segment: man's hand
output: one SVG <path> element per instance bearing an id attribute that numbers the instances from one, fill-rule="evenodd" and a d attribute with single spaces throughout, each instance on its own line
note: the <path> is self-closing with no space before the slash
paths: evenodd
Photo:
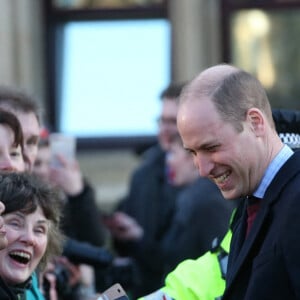
<path id="1" fill-rule="evenodd" d="M 117 239 L 130 241 L 131 240 L 138 240 L 142 238 L 144 234 L 143 228 L 137 223 L 135 219 L 126 214 L 122 212 L 117 212 L 112 215 L 112 216 L 104 218 L 104 222 L 105 224 L 109 229 L 112 235 Z"/>

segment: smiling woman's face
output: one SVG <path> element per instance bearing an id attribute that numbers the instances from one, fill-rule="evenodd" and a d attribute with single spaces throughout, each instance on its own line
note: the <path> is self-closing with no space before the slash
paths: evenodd
<path id="1" fill-rule="evenodd" d="M 0 276 L 8 285 L 13 285 L 25 282 L 31 275 L 38 265 L 46 250 L 48 240 L 49 222 L 45 217 L 40 207 L 38 207 L 33 213 L 27 214 L 17 211 L 7 214 L 3 216 L 6 231 L 7 247 L 0 251 Z"/>

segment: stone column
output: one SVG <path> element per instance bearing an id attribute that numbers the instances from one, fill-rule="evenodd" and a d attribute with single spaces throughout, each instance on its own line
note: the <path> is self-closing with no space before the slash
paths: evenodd
<path id="1" fill-rule="evenodd" d="M 173 57 L 172 61 L 173 79 L 176 81 L 185 81 L 190 79 L 206 67 L 220 62 L 221 52 L 219 41 L 220 39 L 219 34 L 220 10 L 219 0 L 170 0 L 169 15 L 173 28 Z"/>
<path id="2" fill-rule="evenodd" d="M 9 85 L 13 85 L 23 89 L 33 96 L 39 101 L 44 102 L 44 86 L 43 33 L 42 8 L 42 0 L 0 0 L 0 84 Z"/>

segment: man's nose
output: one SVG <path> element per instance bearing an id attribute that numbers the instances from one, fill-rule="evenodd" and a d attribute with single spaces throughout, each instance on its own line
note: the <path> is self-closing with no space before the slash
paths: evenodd
<path id="1" fill-rule="evenodd" d="M 208 177 L 211 172 L 212 168 L 213 168 L 213 164 L 211 160 L 205 155 L 197 154 L 194 158 L 194 163 L 198 169 L 200 176 L 204 177 Z"/>
<path id="2" fill-rule="evenodd" d="M 3 158 L 0 163 L 0 169 L 1 171 L 5 171 L 9 172 L 16 171 L 16 170 L 13 163 L 10 158 Z"/>

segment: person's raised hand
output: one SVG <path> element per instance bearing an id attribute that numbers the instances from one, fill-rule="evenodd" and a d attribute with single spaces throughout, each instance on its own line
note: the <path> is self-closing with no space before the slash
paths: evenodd
<path id="1" fill-rule="evenodd" d="M 135 219 L 128 215 L 122 212 L 115 212 L 113 215 L 108 218 L 107 219 L 106 217 L 104 222 L 114 237 L 121 240 L 137 240 L 143 237 L 144 232 L 142 227 L 137 223 Z"/>
<path id="2" fill-rule="evenodd" d="M 69 196 L 75 196 L 82 192 L 84 186 L 83 177 L 79 165 L 78 161 L 70 161 L 66 158 L 61 155 L 57 155 L 57 159 L 60 165 L 56 167 L 50 165 L 50 181 L 56 186 L 60 188 Z"/>

